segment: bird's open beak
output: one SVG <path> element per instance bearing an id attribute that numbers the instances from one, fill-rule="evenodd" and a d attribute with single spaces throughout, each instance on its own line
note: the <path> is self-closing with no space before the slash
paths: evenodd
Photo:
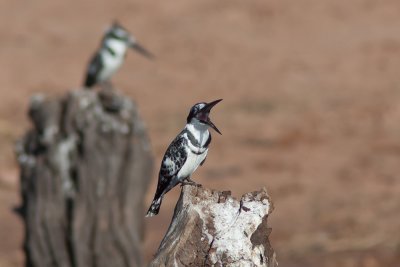
<path id="1" fill-rule="evenodd" d="M 223 100 L 221 99 L 217 99 L 219 100 L 216 100 L 206 104 L 199 112 L 201 117 L 202 117 L 202 121 L 203 121 L 216 131 L 218 133 L 222 135 L 222 134 L 218 129 L 212 122 L 209 117 L 209 114 L 211 110 L 215 105 L 221 101 Z"/>
<path id="2" fill-rule="evenodd" d="M 130 45 L 131 48 L 137 51 L 137 52 L 150 59 L 153 59 L 154 57 L 153 55 L 142 46 L 139 43 L 135 42 L 131 42 Z"/>

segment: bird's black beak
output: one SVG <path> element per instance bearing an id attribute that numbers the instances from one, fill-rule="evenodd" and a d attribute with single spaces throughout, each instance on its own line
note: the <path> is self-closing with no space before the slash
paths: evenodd
<path id="1" fill-rule="evenodd" d="M 221 99 L 219 99 L 208 103 L 198 112 L 200 120 L 207 124 L 212 128 L 218 133 L 221 135 L 223 134 L 218 130 L 218 129 L 212 122 L 209 117 L 209 114 L 211 110 L 215 105 L 221 101 L 223 100 Z"/>
<path id="2" fill-rule="evenodd" d="M 150 59 L 153 59 L 154 58 L 153 54 L 148 51 L 142 46 L 139 43 L 135 42 L 131 42 L 130 45 L 131 48 L 137 51 L 137 52 Z"/>

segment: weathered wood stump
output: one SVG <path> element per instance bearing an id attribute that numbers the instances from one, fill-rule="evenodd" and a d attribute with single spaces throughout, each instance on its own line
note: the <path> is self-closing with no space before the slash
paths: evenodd
<path id="1" fill-rule="evenodd" d="M 269 241 L 269 235 L 271 231 L 267 224 L 267 219 L 274 207 L 265 189 L 257 192 L 247 193 L 239 200 L 234 199 L 229 192 L 222 192 L 214 191 L 200 187 L 185 185 L 182 190 L 180 198 L 176 206 L 170 226 L 150 266 L 154 267 L 165 266 L 173 266 L 177 267 L 184 266 L 235 266 L 239 267 L 256 266 L 276 267 L 277 263 L 274 252 Z"/>
<path id="2" fill-rule="evenodd" d="M 111 267 L 124 267 L 143 266 L 141 256 L 141 242 L 143 233 L 144 197 L 151 177 L 152 163 L 149 142 L 143 123 L 139 117 L 135 105 L 127 98 L 112 91 L 98 93 L 92 90 L 77 90 L 60 99 L 48 99 L 43 96 L 32 97 L 29 114 L 34 126 L 18 143 L 16 149 L 21 172 L 20 176 L 22 203 L 20 211 L 24 221 L 25 229 L 24 249 L 26 257 L 26 266 L 35 267 Z"/>

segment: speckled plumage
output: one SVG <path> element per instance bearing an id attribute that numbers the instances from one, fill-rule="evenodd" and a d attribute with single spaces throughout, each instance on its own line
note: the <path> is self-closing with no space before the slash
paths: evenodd
<path id="1" fill-rule="evenodd" d="M 208 147 L 211 142 L 211 134 L 208 133 L 208 138 L 202 145 L 193 135 L 186 127 L 173 141 L 169 146 L 163 158 L 160 169 L 157 188 L 155 196 L 151 206 L 148 212 L 149 216 L 157 214 L 161 205 L 162 196 L 178 184 L 190 176 L 184 175 L 180 175 L 184 167 L 185 163 L 192 165 L 190 170 L 186 171 L 192 174 L 191 170 L 195 171 L 197 167 L 203 164 L 207 155 Z M 197 147 L 197 152 L 190 148 Z M 197 157 L 199 157 L 199 163 L 195 162 Z M 196 158 L 190 162 L 187 160 Z"/>
<path id="2" fill-rule="evenodd" d="M 223 99 L 221 99 L 208 103 L 196 103 L 191 109 L 187 118 L 187 123 L 185 127 L 172 142 L 167 149 L 163 158 L 160 169 L 157 188 L 154 198 L 148 211 L 146 216 L 153 216 L 158 214 L 161 204 L 164 195 L 179 183 L 186 181 L 192 184 L 197 184 L 189 179 L 199 166 L 202 166 L 206 159 L 209 146 L 211 142 L 211 135 L 208 129 L 210 126 L 219 133 L 221 133 L 210 120 L 209 115 L 211 108 Z"/>

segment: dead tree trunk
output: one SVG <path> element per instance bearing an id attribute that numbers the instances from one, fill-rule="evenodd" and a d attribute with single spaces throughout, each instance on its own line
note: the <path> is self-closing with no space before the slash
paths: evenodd
<path id="1" fill-rule="evenodd" d="M 76 90 L 61 99 L 48 99 L 43 96 L 36 96 L 32 98 L 29 114 L 34 126 L 17 145 L 17 154 L 21 172 L 20 182 L 22 199 L 21 214 L 24 220 L 25 228 L 24 250 L 26 257 L 26 266 L 33 267 L 111 267 L 125 267 L 142 266 L 140 245 L 143 232 L 142 218 L 144 217 L 143 200 L 151 176 L 152 160 L 147 134 L 134 104 L 127 98 L 112 91 L 99 93 L 89 90 Z"/>
<path id="2" fill-rule="evenodd" d="M 197 266 L 236 266 L 240 267 L 255 266 L 276 267 L 277 265 L 274 252 L 268 238 L 271 231 L 267 224 L 267 219 L 273 208 L 271 200 L 265 190 L 245 194 L 239 201 L 233 198 L 230 192 L 220 192 L 198 187 L 186 185 L 182 190 L 180 198 L 176 206 L 172 220 L 166 235 L 162 241 L 155 258 L 149 265 L 153 267 L 166 266 Z"/>

